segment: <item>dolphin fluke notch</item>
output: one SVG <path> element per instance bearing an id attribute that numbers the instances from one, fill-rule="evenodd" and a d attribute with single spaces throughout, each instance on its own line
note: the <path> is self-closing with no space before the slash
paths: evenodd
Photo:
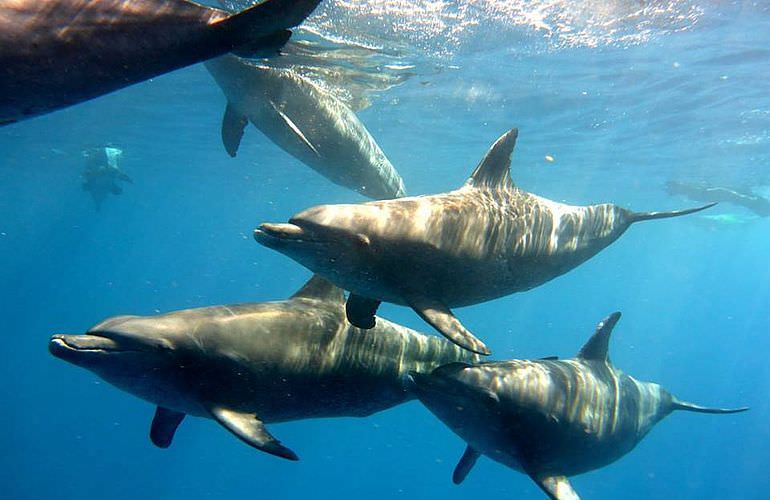
<path id="1" fill-rule="evenodd" d="M 749 410 L 749 407 L 729 408 L 720 408 L 706 407 L 687 402 L 674 399 L 672 403 L 673 410 L 680 410 L 700 413 L 715 414 L 730 414 L 743 412 Z"/>
<path id="2" fill-rule="evenodd" d="M 669 211 L 641 212 L 631 212 L 629 218 L 629 222 L 633 223 L 641 221 L 661 219 L 677 217 L 691 214 L 702 211 L 717 205 L 717 203 L 715 202 L 698 207 L 688 209 Z"/>

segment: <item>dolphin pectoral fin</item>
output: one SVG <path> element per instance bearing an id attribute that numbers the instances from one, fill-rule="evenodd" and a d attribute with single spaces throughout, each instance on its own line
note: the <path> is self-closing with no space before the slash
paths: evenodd
<path id="1" fill-rule="evenodd" d="M 491 351 L 487 348 L 485 344 L 468 331 L 445 305 L 427 298 L 412 297 L 406 300 L 407 302 L 417 314 L 437 330 L 449 340 L 461 347 L 478 354 L 485 355 L 491 354 Z"/>
<path id="2" fill-rule="evenodd" d="M 375 315 L 381 302 L 378 300 L 368 298 L 351 293 L 348 298 L 346 304 L 346 315 L 349 322 L 354 326 L 364 329 L 372 329 L 375 325 Z"/>
<path id="3" fill-rule="evenodd" d="M 115 195 L 119 195 L 123 193 L 123 189 L 119 186 L 117 185 L 113 185 L 110 189 L 111 193 Z"/>
<path id="4" fill-rule="evenodd" d="M 547 495 L 550 498 L 554 500 L 580 500 L 579 496 L 574 489 L 566 476 L 540 476 L 530 474 L 530 476 Z"/>
<path id="5" fill-rule="evenodd" d="M 454 470 L 452 479 L 454 484 L 461 484 L 465 479 L 474 466 L 481 454 L 469 445 L 466 448 L 464 453 L 460 459 Z"/>
<path id="6" fill-rule="evenodd" d="M 282 458 L 295 461 L 299 459 L 297 455 L 291 450 L 283 445 L 269 433 L 264 423 L 254 413 L 244 413 L 229 409 L 220 407 L 211 407 L 209 410 L 213 418 L 240 439 L 251 446 L 260 450 Z"/>
<path id="7" fill-rule="evenodd" d="M 236 156 L 245 128 L 248 123 L 248 118 L 237 110 L 232 104 L 228 102 L 223 118 L 221 129 L 221 135 L 223 144 L 229 156 L 234 157 Z"/>
<path id="8" fill-rule="evenodd" d="M 160 448 L 168 448 L 171 444 L 176 431 L 178 427 L 185 417 L 184 413 L 158 406 L 152 421 L 150 433 L 150 438 L 153 444 Z"/>

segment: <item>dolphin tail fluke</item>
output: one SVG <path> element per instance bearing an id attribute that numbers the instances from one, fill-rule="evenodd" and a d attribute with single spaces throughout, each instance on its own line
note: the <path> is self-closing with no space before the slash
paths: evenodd
<path id="1" fill-rule="evenodd" d="M 702 206 L 688 209 L 669 211 L 641 212 L 631 212 L 630 217 L 630 223 L 648 220 L 653 220 L 677 217 L 687 215 L 711 208 L 717 204 L 716 202 Z"/>
<path id="2" fill-rule="evenodd" d="M 718 408 L 706 407 L 687 402 L 674 399 L 672 403 L 674 410 L 681 410 L 693 412 L 713 414 L 727 414 L 743 412 L 748 410 L 748 407 L 742 407 L 729 409 L 723 408 Z"/>
<path id="3" fill-rule="evenodd" d="M 222 22 L 221 26 L 231 33 L 232 47 L 235 48 L 247 46 L 260 40 L 265 43 L 267 49 L 275 48 L 271 37 L 282 38 L 277 33 L 296 26 L 303 22 L 305 18 L 311 14 L 321 0 L 268 0 L 255 5 L 229 17 Z M 283 43 L 289 38 L 284 38 Z"/>

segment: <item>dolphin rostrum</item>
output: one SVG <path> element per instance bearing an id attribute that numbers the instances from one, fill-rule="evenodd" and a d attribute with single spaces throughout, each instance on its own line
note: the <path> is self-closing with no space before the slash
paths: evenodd
<path id="1" fill-rule="evenodd" d="M 615 241 L 633 222 L 686 215 L 711 206 L 671 212 L 634 212 L 611 204 L 572 206 L 546 199 L 516 188 L 510 178 L 510 159 L 518 132 L 514 128 L 496 141 L 463 187 L 448 193 L 373 202 L 355 205 L 326 205 L 310 208 L 296 215 L 286 224 L 261 224 L 254 235 L 257 241 L 286 255 L 352 293 L 347 302 L 348 319 L 356 326 L 368 328 L 374 325 L 374 314 L 381 301 L 407 305 L 448 339 L 476 353 L 489 354 L 487 347 L 460 323 L 449 309 L 483 302 L 538 286 L 576 267 Z"/>
<path id="2" fill-rule="evenodd" d="M 281 148 L 335 183 L 354 190 L 370 198 L 385 199 L 405 196 L 403 180 L 363 124 L 342 101 L 290 67 L 278 68 L 246 60 L 233 55 L 226 55 L 207 62 L 206 66 L 224 93 L 228 101 L 221 129 L 223 143 L 230 157 L 236 155 L 246 125 L 250 122 Z"/>
<path id="3" fill-rule="evenodd" d="M 321 0 L 269 0 L 236 14 L 184 0 L 0 0 L 0 126 L 73 105 L 188 65 L 221 55 L 234 49 L 253 51 L 275 46 L 277 37 L 285 41 L 289 33 L 285 30 L 301 23 L 313 10 Z"/>
<path id="4" fill-rule="evenodd" d="M 92 371 L 106 381 L 157 406 L 150 433 L 151 441 L 162 449 L 169 446 L 177 428 L 186 414 L 214 419 L 250 446 L 286 459 L 297 460 L 297 455 L 274 438 L 266 428 L 267 423 L 320 417 L 367 416 L 415 398 L 409 390 L 408 371 L 424 372 L 451 361 L 476 361 L 471 354 L 447 342 L 380 319 L 376 331 L 365 331 L 351 326 L 345 319 L 343 291 L 322 278 L 314 277 L 288 301 L 209 307 L 179 311 L 151 317 L 118 316 L 99 323 L 83 335 L 53 335 L 48 347 L 54 356 Z"/>
<path id="5" fill-rule="evenodd" d="M 657 384 L 638 381 L 613 366 L 608 357 L 609 336 L 621 314 L 616 312 L 600 323 L 596 331 L 573 360 L 517 360 L 470 365 L 454 363 L 439 367 L 429 374 L 411 373 L 416 393 L 423 404 L 469 445 L 454 471 L 453 480 L 457 485 L 464 480 L 481 454 L 504 465 L 529 475 L 550 498 L 563 500 L 579 498 L 567 478 L 610 464 L 632 450 L 658 422 L 675 410 L 720 414 L 742 412 L 748 408 L 725 409 L 704 407 L 679 400 Z"/>

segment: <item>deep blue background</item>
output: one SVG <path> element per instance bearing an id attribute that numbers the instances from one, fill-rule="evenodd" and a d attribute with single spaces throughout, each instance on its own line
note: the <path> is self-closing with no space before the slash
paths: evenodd
<path id="1" fill-rule="evenodd" d="M 528 478 L 484 459 L 460 488 L 451 484 L 450 474 L 465 445 L 416 402 L 368 418 L 305 421 L 271 426 L 274 434 L 303 457 L 295 464 L 253 451 L 211 421 L 188 418 L 168 451 L 154 448 L 147 438 L 152 407 L 47 354 L 47 340 L 52 333 L 79 333 L 107 316 L 156 312 L 221 303 L 282 299 L 299 287 L 310 274 L 291 261 L 254 243 L 250 231 L 262 221 L 283 221 L 298 210 L 317 203 L 360 201 L 360 196 L 333 185 L 283 153 L 250 127 L 237 159 L 227 157 L 218 139 L 224 100 L 203 67 L 196 66 L 57 113 L 0 129 L 0 328 L 1 332 L 0 489 L 4 498 L 186 498 L 409 498 L 542 497 Z M 638 210 L 672 209 L 694 204 L 665 194 L 666 179 L 687 179 L 761 187 L 770 183 L 770 68 L 770 12 L 747 2 L 708 7 L 688 30 L 654 36 L 640 44 L 539 48 L 537 31 L 445 57 L 441 71 L 427 71 L 377 99 L 360 116 L 404 178 L 411 194 L 446 191 L 460 185 L 498 135 L 513 125 L 521 128 L 511 176 L 520 187 L 571 204 L 609 201 Z M 610 349 L 614 363 L 639 379 L 657 381 L 682 398 L 703 404 L 752 407 L 749 413 L 725 416 L 676 413 L 660 424 L 637 449 L 614 465 L 572 480 L 584 498 L 764 498 L 770 486 L 770 369 L 767 361 L 770 327 L 770 222 L 725 204 L 707 214 L 734 213 L 743 223 L 723 224 L 702 216 L 634 225 L 616 244 L 579 268 L 535 290 L 457 311 L 463 322 L 485 339 L 498 358 L 574 354 L 602 317 L 616 309 L 624 312 Z M 83 149 L 112 142 L 124 149 L 123 167 L 136 182 L 97 211 L 79 185 Z M 385 304 L 380 315 L 424 331 L 430 331 L 411 311 Z"/>

